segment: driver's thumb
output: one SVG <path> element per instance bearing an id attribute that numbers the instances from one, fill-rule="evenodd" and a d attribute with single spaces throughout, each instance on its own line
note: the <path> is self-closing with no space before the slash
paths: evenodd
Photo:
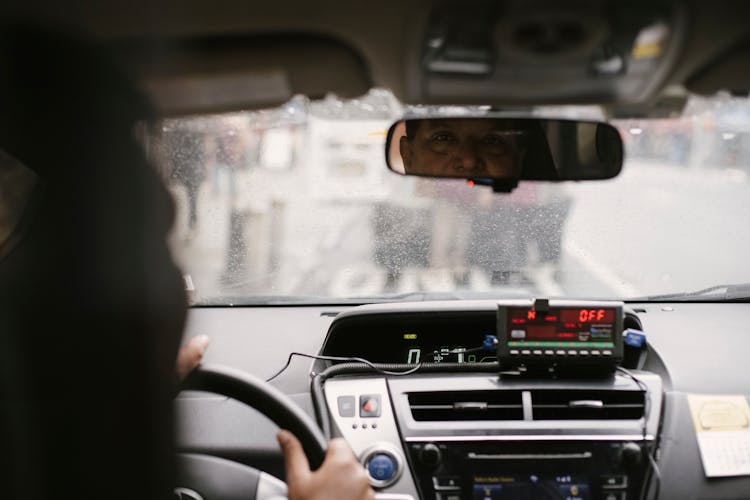
<path id="1" fill-rule="evenodd" d="M 290 432 L 282 429 L 277 435 L 277 439 L 282 449 L 284 456 L 286 471 L 286 481 L 288 485 L 295 483 L 305 482 L 311 473 L 308 461 L 301 444 L 297 438 Z"/>

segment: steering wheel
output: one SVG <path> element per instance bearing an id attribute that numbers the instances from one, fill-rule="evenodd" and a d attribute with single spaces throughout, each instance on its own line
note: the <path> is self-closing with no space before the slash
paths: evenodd
<path id="1" fill-rule="evenodd" d="M 230 367 L 213 365 L 201 365 L 188 376 L 181 386 L 181 390 L 196 390 L 214 393 L 232 398 L 257 410 L 280 427 L 289 430 L 300 440 L 311 467 L 316 470 L 324 459 L 327 442 L 312 418 L 302 410 L 286 395 L 260 378 Z M 270 475 L 243 464 L 209 455 L 178 453 L 178 487 L 174 490 L 178 499 L 185 500 L 250 499 L 267 500 L 273 498 L 286 498 L 286 487 L 283 482 Z"/>

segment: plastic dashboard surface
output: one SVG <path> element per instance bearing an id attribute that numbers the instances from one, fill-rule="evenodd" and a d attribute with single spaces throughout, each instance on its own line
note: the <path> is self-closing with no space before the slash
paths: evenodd
<path id="1" fill-rule="evenodd" d="M 747 498 L 750 491 L 750 478 L 744 477 L 707 480 L 704 476 L 686 400 L 688 393 L 750 395 L 750 378 L 747 374 L 747 358 L 750 353 L 750 304 L 690 303 L 628 304 L 639 313 L 653 353 L 648 358 L 658 362 L 656 367 L 646 367 L 662 376 L 665 391 L 659 461 L 662 477 L 661 498 Z M 206 362 L 225 364 L 267 378 L 284 365 L 291 350 L 314 354 L 320 351 L 334 315 L 354 308 L 330 306 L 302 306 L 298 307 L 195 308 L 190 311 L 186 337 L 204 334 L 211 336 L 211 344 L 206 355 Z M 176 402 L 179 427 L 178 446 L 181 450 L 200 451 L 271 469 L 273 473 L 280 474 L 280 457 L 274 437 L 275 427 L 256 412 L 226 399 L 201 393 L 183 393 Z M 311 360 L 297 359 L 273 383 L 312 414 L 312 406 L 309 391 Z M 439 308 L 458 311 L 473 307 L 469 302 L 440 303 Z M 422 315 L 435 307 L 436 303 L 417 304 L 411 314 Z M 401 304 L 374 306 L 388 308 L 396 312 L 406 312 Z M 361 341 L 377 342 L 376 336 Z"/>

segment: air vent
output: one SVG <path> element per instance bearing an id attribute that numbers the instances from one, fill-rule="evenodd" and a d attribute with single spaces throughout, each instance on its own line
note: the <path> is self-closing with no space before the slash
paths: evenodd
<path id="1" fill-rule="evenodd" d="M 643 331 L 643 327 L 639 317 L 634 311 L 626 310 L 625 311 L 623 322 L 623 328 L 626 329 L 630 328 Z"/>
<path id="2" fill-rule="evenodd" d="M 523 408 L 521 391 L 456 391 L 422 392 L 409 393 L 408 397 L 413 418 L 417 421 L 477 421 L 500 420 L 523 420 Z"/>
<path id="3" fill-rule="evenodd" d="M 591 420 L 640 419 L 644 414 L 644 392 L 629 390 L 538 390 L 531 393 L 533 420 Z"/>

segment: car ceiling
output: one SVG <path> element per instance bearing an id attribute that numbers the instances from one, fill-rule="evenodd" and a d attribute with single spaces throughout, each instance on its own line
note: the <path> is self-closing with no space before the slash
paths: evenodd
<path id="1" fill-rule="evenodd" d="M 278 0 L 264 3 L 223 0 L 144 0 L 91 2 L 65 0 L 44 4 L 19 2 L 9 8 L 22 17 L 87 34 L 115 51 L 165 115 L 267 107 L 278 104 L 299 93 L 319 98 L 329 91 L 348 98 L 361 94 L 371 87 L 390 88 L 403 103 L 491 104 L 502 108 L 543 104 L 606 104 L 614 115 L 641 115 L 673 112 L 681 107 L 687 92 L 711 94 L 724 89 L 745 95 L 750 87 L 750 4 L 737 1 L 655 1 L 614 2 L 534 0 L 436 0 L 361 2 Z M 661 24 L 668 28 L 655 57 L 648 54 L 654 43 L 641 43 L 641 58 L 636 60 L 636 41 L 647 27 Z"/>

